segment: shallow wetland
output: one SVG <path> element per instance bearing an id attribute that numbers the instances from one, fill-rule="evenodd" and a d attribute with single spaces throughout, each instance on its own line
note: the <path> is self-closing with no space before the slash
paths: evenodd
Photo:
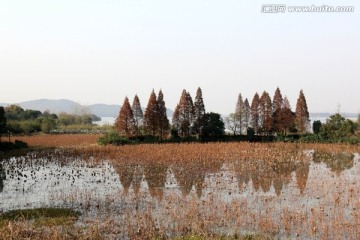
<path id="1" fill-rule="evenodd" d="M 103 238 L 124 239 L 165 237 L 170 238 L 183 235 L 196 234 L 211 236 L 237 236 L 258 235 L 270 238 L 283 239 L 360 239 L 360 156 L 356 148 L 343 146 L 279 144 L 221 143 L 208 144 L 161 144 L 114 147 L 103 147 L 93 146 L 77 148 L 60 148 L 56 150 L 29 153 L 25 156 L 2 160 L 0 167 L 0 213 L 18 209 L 39 208 L 69 208 L 82 213 L 74 225 L 81 227 L 96 225 Z"/>

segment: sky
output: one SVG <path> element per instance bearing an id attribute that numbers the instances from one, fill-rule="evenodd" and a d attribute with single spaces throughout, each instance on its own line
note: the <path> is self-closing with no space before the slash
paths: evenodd
<path id="1" fill-rule="evenodd" d="M 262 5 L 280 3 L 276 1 L 216 0 L 64 0 L 59 1 L 39 0 L 0 0 L 0 103 L 13 103 L 44 98 L 49 99 L 69 99 L 85 105 L 98 103 L 121 104 L 127 95 L 131 102 L 135 94 L 139 96 L 142 107 L 146 107 L 152 88 L 156 93 L 162 88 L 167 108 L 174 109 L 184 88 L 194 97 L 198 86 L 202 89 L 206 110 L 223 114 L 233 113 L 239 92 L 251 102 L 254 94 L 267 91 L 272 98 L 277 87 L 287 96 L 294 111 L 299 92 L 303 89 L 310 112 L 360 112 L 360 1 L 303 0 L 279 2 L 294 6 L 326 5 L 333 6 L 354 6 L 354 13 L 306 12 L 262 13 Z"/>

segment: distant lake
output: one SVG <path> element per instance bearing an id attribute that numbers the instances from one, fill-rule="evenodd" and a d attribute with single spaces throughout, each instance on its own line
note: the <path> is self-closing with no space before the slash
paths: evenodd
<path id="1" fill-rule="evenodd" d="M 101 121 L 94 121 L 94 124 L 101 125 L 99 126 L 108 125 L 113 125 L 115 123 L 116 117 L 101 117 Z"/>

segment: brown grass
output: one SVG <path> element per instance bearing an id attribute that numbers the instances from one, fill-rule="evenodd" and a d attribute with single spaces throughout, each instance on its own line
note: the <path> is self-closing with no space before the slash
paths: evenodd
<path id="1" fill-rule="evenodd" d="M 22 136 L 15 136 L 11 137 L 11 141 L 19 140 L 25 142 L 31 147 L 74 147 L 94 145 L 97 144 L 97 140 L 100 136 L 100 134 L 61 134 L 55 135 L 38 134 L 40 135 Z"/>

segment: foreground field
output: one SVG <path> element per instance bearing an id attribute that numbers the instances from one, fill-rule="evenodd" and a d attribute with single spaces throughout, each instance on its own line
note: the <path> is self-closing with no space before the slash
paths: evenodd
<path id="1" fill-rule="evenodd" d="M 9 222 L 0 228 L 0 239 L 5 237 L 1 233 L 14 234 L 15 238 L 21 238 L 20 233 L 46 238 L 63 239 L 170 239 L 185 235 L 199 237 L 187 239 L 220 239 L 220 236 L 226 236 L 230 239 L 255 237 L 259 239 L 275 238 L 326 239 L 360 239 L 360 213 L 360 151 L 359 146 L 315 144 L 256 143 L 154 144 L 115 146 L 98 146 L 93 135 L 46 135 L 20 139 L 28 142 L 30 146 L 56 147 L 56 150 L 33 152 L 25 157 L 3 161 L 1 168 L 6 177 L 0 180 L 0 212 L 25 208 L 70 208 L 82 213 L 75 224 L 55 226 L 34 226 L 32 222 L 22 221 Z M 25 233 L 13 229 L 26 228 Z"/>
<path id="2" fill-rule="evenodd" d="M 97 143 L 97 139 L 102 135 L 98 134 L 63 134 L 51 135 L 39 134 L 41 135 L 21 136 L 13 136 L 11 139 L 12 141 L 17 140 L 23 141 L 27 143 L 31 147 L 64 147 L 85 146 L 94 145 Z"/>

